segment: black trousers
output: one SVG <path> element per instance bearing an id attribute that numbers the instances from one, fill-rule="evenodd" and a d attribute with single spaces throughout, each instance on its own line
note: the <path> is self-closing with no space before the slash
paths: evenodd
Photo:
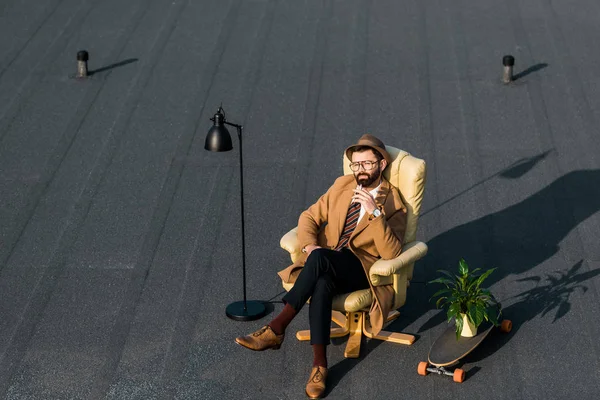
<path id="1" fill-rule="evenodd" d="M 322 344 L 326 345 L 330 343 L 330 332 L 332 312 L 332 302 L 334 295 L 369 288 L 369 281 L 359 260 L 350 250 L 344 248 L 340 251 L 325 249 L 317 249 L 311 252 L 293 287 L 282 299 L 285 304 L 290 304 L 298 313 L 310 297 L 309 314 L 311 344 Z"/>

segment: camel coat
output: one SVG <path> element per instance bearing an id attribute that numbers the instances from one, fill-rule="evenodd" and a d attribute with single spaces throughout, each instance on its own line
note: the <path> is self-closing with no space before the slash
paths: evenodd
<path id="1" fill-rule="evenodd" d="M 379 259 L 392 259 L 398 257 L 401 253 L 407 218 L 406 209 L 397 190 L 384 178 L 374 201 L 382 211 L 382 215 L 371 220 L 367 214 L 362 217 L 350 238 L 348 246 L 360 261 L 368 278 L 371 266 Z M 318 245 L 324 248 L 334 249 L 338 243 L 345 223 L 346 216 L 354 190 L 357 185 L 353 175 L 346 175 L 337 179 L 329 189 L 319 200 L 300 215 L 297 233 L 300 248 L 310 245 Z M 382 329 L 393 302 L 393 290 L 392 285 L 375 286 L 371 285 L 375 300 L 370 310 L 370 319 L 373 331 L 376 334 Z M 298 275 L 306 260 L 306 255 L 292 265 L 278 273 L 285 283 L 293 283 Z"/>

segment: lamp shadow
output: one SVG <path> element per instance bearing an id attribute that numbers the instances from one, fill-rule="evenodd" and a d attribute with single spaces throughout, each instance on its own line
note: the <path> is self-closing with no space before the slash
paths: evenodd
<path id="1" fill-rule="evenodd" d="M 420 214 L 420 218 L 450 202 L 479 186 L 497 177 L 516 179 L 524 175 L 536 166 L 540 162 L 544 160 L 549 155 L 554 152 L 554 148 L 553 148 L 544 152 L 534 156 L 519 159 L 507 167 L 487 177 L 438 204 L 432 208 L 424 211 Z"/>
<path id="2" fill-rule="evenodd" d="M 138 58 L 131 58 L 129 59 L 123 60 L 119 62 L 115 63 L 93 70 L 88 71 L 88 76 L 92 76 L 99 73 L 107 71 L 136 62 L 138 61 Z"/>
<path id="3" fill-rule="evenodd" d="M 500 171 L 497 175 L 498 176 L 503 178 L 514 179 L 520 178 L 536 166 L 539 162 L 543 160 L 555 150 L 552 149 L 531 157 L 522 158 L 518 160 L 513 163 L 508 167 Z"/>
<path id="4" fill-rule="evenodd" d="M 282 305 L 283 305 L 283 301 L 281 299 L 277 300 L 275 300 L 283 296 L 286 292 L 287 291 L 283 290 L 269 299 L 267 300 L 262 300 L 261 303 L 265 306 L 266 312 L 265 317 L 273 313 L 275 309 L 275 304 Z"/>
<path id="5" fill-rule="evenodd" d="M 533 65 L 522 71 L 518 73 L 513 75 L 513 80 L 518 80 L 530 74 L 545 68 L 549 65 L 546 63 L 539 63 L 534 65 Z"/>

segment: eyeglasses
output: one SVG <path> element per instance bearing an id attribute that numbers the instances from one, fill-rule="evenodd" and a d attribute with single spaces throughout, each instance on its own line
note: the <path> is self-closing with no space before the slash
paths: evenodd
<path id="1" fill-rule="evenodd" d="M 368 171 L 374 169 L 376 165 L 378 165 L 379 161 L 372 161 L 366 160 L 368 161 L 353 162 L 349 164 L 350 169 L 354 172 L 358 171 L 360 169 L 361 165 L 365 171 Z"/>

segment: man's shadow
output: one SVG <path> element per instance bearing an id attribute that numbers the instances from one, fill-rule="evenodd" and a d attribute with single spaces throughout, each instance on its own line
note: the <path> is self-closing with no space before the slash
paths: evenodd
<path id="1" fill-rule="evenodd" d="M 497 212 L 459 226 L 441 234 L 428 241 L 429 251 L 425 260 L 415 271 L 415 281 L 427 282 L 437 277 L 439 269 L 455 270 L 459 259 L 465 258 L 471 267 L 497 268 L 486 281 L 486 286 L 490 286 L 494 283 L 506 279 L 512 275 L 521 275 L 547 260 L 559 251 L 561 241 L 578 225 L 600 209 L 600 187 L 591 183 L 600 179 L 600 170 L 581 170 L 571 172 L 559 178 L 543 189 L 522 201 Z M 429 329 L 444 321 L 444 314 L 438 313 L 420 327 L 419 332 Z M 421 303 L 416 306 L 415 313 L 421 315 L 434 307 L 431 302 Z M 434 285 L 425 285 L 424 292 L 430 297 L 438 288 Z M 533 306 L 537 315 L 543 311 Z M 510 177 L 509 171 L 504 176 Z"/>
<path id="2" fill-rule="evenodd" d="M 398 332 L 435 307 L 428 299 L 440 288 L 425 283 L 436 278 L 438 269 L 455 270 L 459 259 L 465 258 L 472 267 L 497 267 L 496 271 L 486 280 L 486 287 L 514 275 L 520 275 L 539 265 L 559 251 L 560 242 L 578 225 L 600 209 L 600 187 L 593 183 L 600 181 L 600 170 L 581 170 L 567 173 L 533 195 L 502 210 L 456 227 L 440 234 L 427 242 L 429 248 L 428 255 L 416 265 L 413 282 L 408 293 L 407 303 L 400 318 L 385 329 Z M 585 291 L 581 283 L 598 274 L 600 270 L 578 273 L 584 261 L 580 261 L 567 271 L 558 271 L 554 278 L 549 275 L 545 277 L 547 283 L 536 290 L 522 292 L 520 301 L 505 309 L 504 315 L 518 315 L 513 326 L 521 324 L 539 315 L 557 309 L 555 319 L 561 318 L 570 309 L 569 296 L 575 290 Z M 369 342 L 358 360 L 343 360 L 330 369 L 330 390 L 359 362 L 383 342 L 376 340 Z M 547 152 L 521 161 L 493 176 L 510 179 L 518 179 L 546 157 Z M 445 313 L 440 311 L 422 325 L 417 332 L 423 332 L 445 322 Z M 479 354 L 489 354 L 491 348 L 487 348 Z M 557 294 L 560 300 L 552 300 Z"/>

